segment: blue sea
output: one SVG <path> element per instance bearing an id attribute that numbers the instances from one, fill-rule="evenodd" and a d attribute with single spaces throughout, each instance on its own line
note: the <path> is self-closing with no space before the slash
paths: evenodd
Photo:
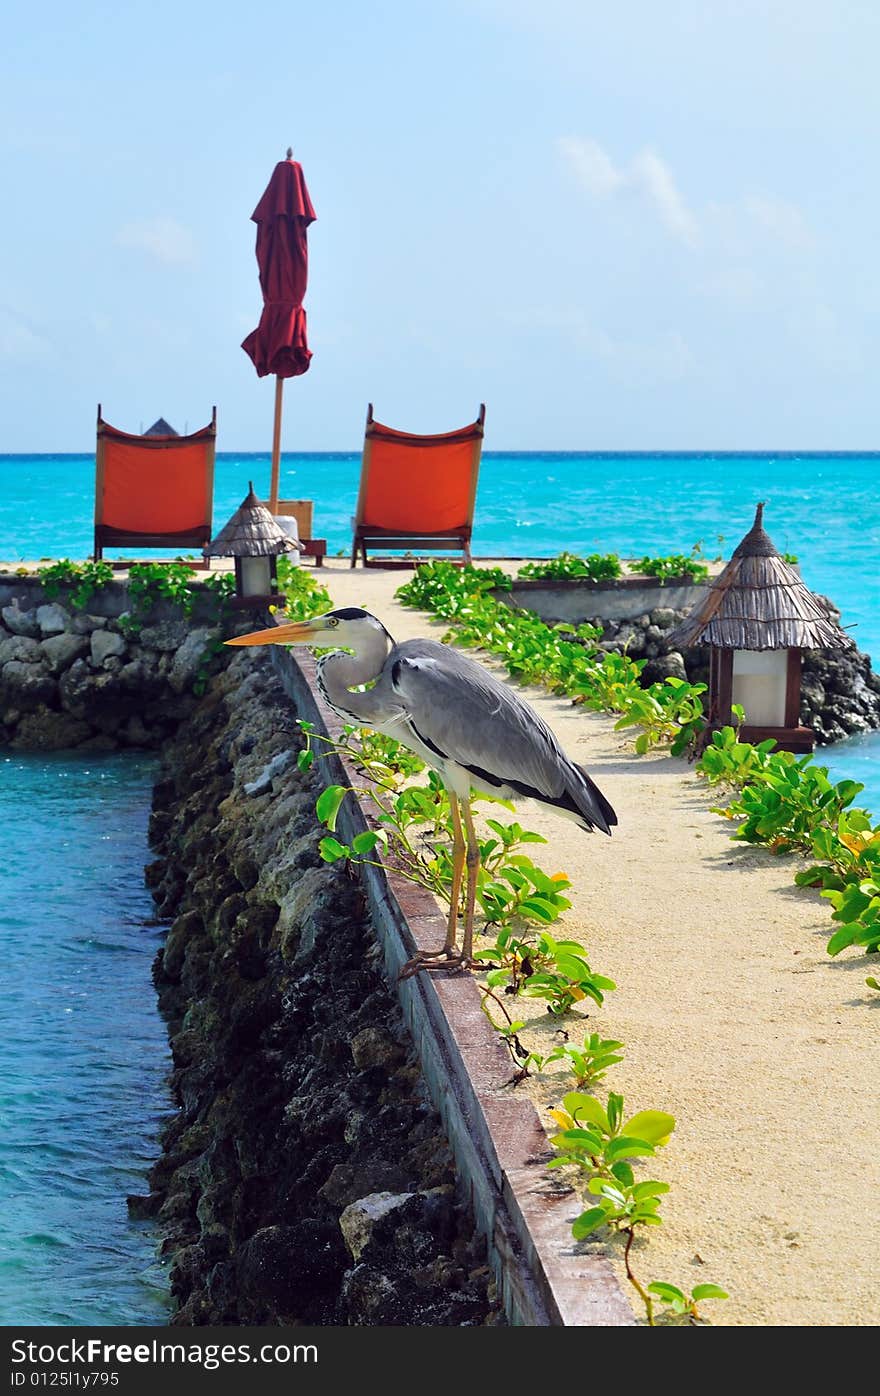
<path id="1" fill-rule="evenodd" d="M 127 1220 L 124 1195 L 144 1190 L 144 1172 L 155 1155 L 158 1123 L 170 1107 L 164 1087 L 169 1052 L 149 975 L 158 936 L 142 875 L 152 762 L 139 756 L 0 756 L 0 946 L 5 972 L 0 1064 L 3 1118 L 0 1122 L 0 1323 L 158 1323 L 167 1311 L 163 1273 L 156 1263 L 152 1228 Z M 689 552 L 697 543 L 706 558 L 726 557 L 752 523 L 756 501 L 766 500 L 765 525 L 780 549 L 798 554 L 806 584 L 834 599 L 860 648 L 880 659 L 880 456 L 864 454 L 484 454 L 473 540 L 477 556 L 541 557 L 567 550 L 635 555 Z M 94 463 L 91 455 L 0 456 L 0 561 L 87 557 L 92 545 Z M 283 457 L 280 494 L 315 500 L 315 535 L 326 537 L 331 551 L 348 550 L 359 475 L 357 452 Z M 252 478 L 259 494 L 268 494 L 269 462 L 265 454 L 219 454 L 216 467 L 214 527 L 218 530 L 242 500 Z M 861 801 L 880 815 L 880 733 L 821 752 L 836 778 L 852 776 L 867 786 Z"/>
<path id="2" fill-rule="evenodd" d="M 146 830 L 155 761 L 139 755 L 37 755 L 0 752 L 0 955 L 3 984 L 0 1021 L 0 1324 L 162 1324 L 168 1319 L 166 1275 L 157 1261 L 153 1224 L 128 1220 L 125 1196 L 146 1192 L 145 1172 L 158 1154 L 157 1130 L 171 1108 L 166 1081 L 170 1060 L 166 1028 L 158 1014 L 150 967 L 161 937 L 142 875 L 148 856 Z"/>

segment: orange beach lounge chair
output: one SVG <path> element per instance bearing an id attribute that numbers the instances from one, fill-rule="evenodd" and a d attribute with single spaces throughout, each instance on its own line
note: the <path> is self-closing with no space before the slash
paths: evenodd
<path id="1" fill-rule="evenodd" d="M 365 566 L 383 564 L 368 560 L 367 549 L 460 550 L 466 562 L 470 562 L 470 546 L 477 482 L 484 430 L 485 406 L 481 405 L 477 421 L 459 430 L 439 435 L 418 435 L 397 431 L 374 420 L 372 403 L 368 410 L 351 563 L 355 567 L 359 550 Z"/>
<path id="2" fill-rule="evenodd" d="M 101 559 L 104 548 L 141 548 L 200 549 L 211 540 L 213 481 L 216 432 L 216 407 L 210 423 L 199 431 L 181 437 L 161 419 L 145 436 L 124 433 L 103 420 L 99 403 L 97 427 L 95 525 L 95 559 Z"/>

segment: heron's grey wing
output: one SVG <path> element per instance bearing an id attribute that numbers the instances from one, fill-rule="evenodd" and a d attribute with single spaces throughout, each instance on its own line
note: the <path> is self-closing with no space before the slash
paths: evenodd
<path id="1" fill-rule="evenodd" d="M 566 756 L 553 732 L 533 709 L 481 665 L 450 648 L 428 640 L 407 641 L 393 650 L 386 667 L 393 689 L 405 707 L 414 730 L 424 744 L 478 776 L 576 813 L 602 829 L 617 821 L 614 812 L 587 774 Z"/>

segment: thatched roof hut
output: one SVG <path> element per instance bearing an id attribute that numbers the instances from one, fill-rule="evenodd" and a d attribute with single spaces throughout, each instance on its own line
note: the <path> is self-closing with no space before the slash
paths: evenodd
<path id="1" fill-rule="evenodd" d="M 143 433 L 147 437 L 158 436 L 168 436 L 177 437 L 179 434 L 162 416 Z"/>
<path id="2" fill-rule="evenodd" d="M 295 542 L 276 522 L 268 507 L 257 498 L 251 481 L 248 495 L 226 524 L 205 550 L 206 556 L 241 557 L 274 556 L 297 547 Z"/>
<path id="3" fill-rule="evenodd" d="M 755 651 L 790 649 L 837 649 L 851 646 L 851 640 L 830 618 L 827 610 L 803 582 L 796 570 L 781 557 L 763 527 L 763 503 L 758 504 L 753 526 L 735 550 L 728 565 L 714 581 L 705 597 L 675 630 L 672 640 L 680 646 L 710 645 L 720 649 Z"/>

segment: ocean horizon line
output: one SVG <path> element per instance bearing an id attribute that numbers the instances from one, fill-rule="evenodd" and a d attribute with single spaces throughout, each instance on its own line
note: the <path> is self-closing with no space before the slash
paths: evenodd
<path id="1" fill-rule="evenodd" d="M 781 459 L 862 459 L 880 456 L 880 449 L 778 449 L 770 448 L 640 449 L 556 448 L 509 449 L 493 448 L 482 452 L 483 459 L 505 459 L 535 456 L 555 458 L 624 459 L 684 459 L 729 458 L 752 459 L 764 458 Z M 94 458 L 96 451 L 92 450 L 58 452 L 0 451 L 0 461 L 17 460 L 88 460 Z M 351 449 L 283 450 L 280 458 L 313 459 L 356 459 L 362 455 L 362 447 Z M 217 459 L 271 459 L 271 449 L 225 449 L 216 451 Z"/>

